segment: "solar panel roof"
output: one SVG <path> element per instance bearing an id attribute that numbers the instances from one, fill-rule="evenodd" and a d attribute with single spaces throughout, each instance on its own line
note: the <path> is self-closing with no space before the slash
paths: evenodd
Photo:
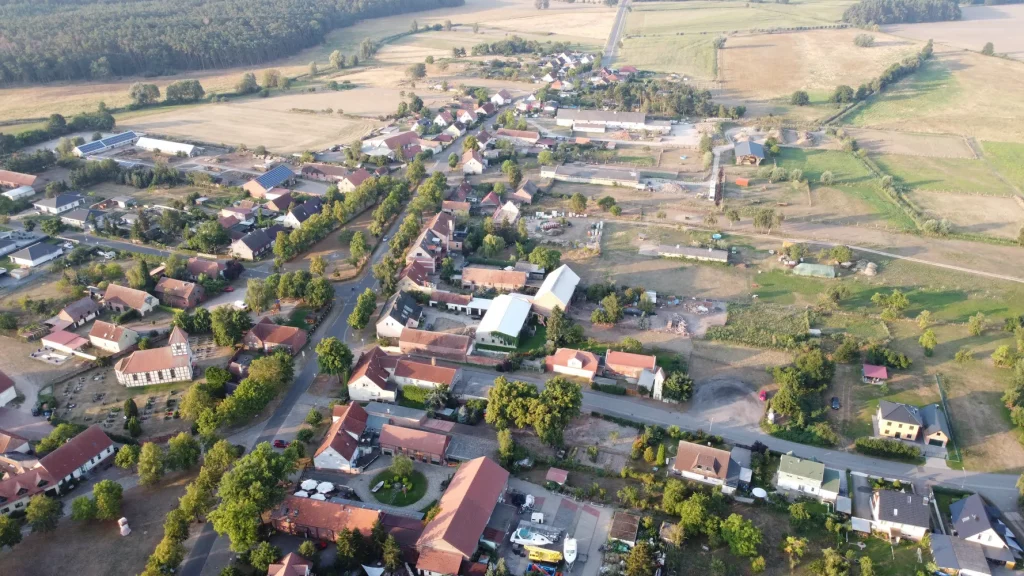
<path id="1" fill-rule="evenodd" d="M 122 142 L 136 138 L 136 134 L 132 131 L 126 132 L 109 137 L 99 141 L 105 146 L 110 146 L 118 144 Z"/>
<path id="2" fill-rule="evenodd" d="M 267 190 L 279 185 L 289 179 L 294 177 L 295 175 L 286 165 L 279 165 L 256 178 L 257 183 Z"/>
<path id="3" fill-rule="evenodd" d="M 94 152 L 102 149 L 106 147 L 102 141 L 96 141 L 92 142 L 78 146 L 77 148 L 79 152 L 84 154 Z"/>

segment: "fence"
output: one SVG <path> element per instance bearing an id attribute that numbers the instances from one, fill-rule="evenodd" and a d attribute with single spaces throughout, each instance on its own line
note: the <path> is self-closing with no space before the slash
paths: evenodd
<path id="1" fill-rule="evenodd" d="M 953 444 L 954 451 L 956 455 L 955 459 L 951 457 L 947 449 L 946 459 L 961 463 L 963 462 L 962 456 L 955 438 L 955 434 L 950 411 L 948 407 L 947 400 L 942 384 L 941 375 L 937 374 L 935 376 L 937 388 L 938 388 L 945 418 L 946 418 L 950 433 L 950 440 Z"/>

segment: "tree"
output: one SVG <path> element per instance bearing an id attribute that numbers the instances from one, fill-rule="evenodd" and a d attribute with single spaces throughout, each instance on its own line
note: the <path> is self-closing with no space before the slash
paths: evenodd
<path id="1" fill-rule="evenodd" d="M 881 293 L 877 293 L 873 295 L 871 300 L 873 304 L 883 309 L 882 316 L 883 320 L 892 321 L 902 317 L 902 313 L 909 305 L 909 300 L 900 290 L 896 289 L 890 294 L 886 295 Z"/>
<path id="2" fill-rule="evenodd" d="M 190 79 L 176 81 L 167 86 L 165 93 L 166 101 L 170 103 L 179 103 L 194 102 L 200 100 L 206 94 L 198 80 Z"/>
<path id="3" fill-rule="evenodd" d="M 109 480 L 104 479 L 96 483 L 93 487 L 93 494 L 96 506 L 96 518 L 100 520 L 113 520 L 121 517 L 121 508 L 123 487 L 119 483 Z"/>
<path id="4" fill-rule="evenodd" d="M 145 485 L 149 485 L 154 484 L 162 478 L 165 470 L 165 455 L 163 450 L 157 445 L 153 443 L 146 443 L 142 445 L 137 466 L 138 470 L 140 484 Z"/>
<path id="5" fill-rule="evenodd" d="M 315 60 L 309 63 L 308 71 L 311 77 L 315 77 L 319 74 L 319 70 Z"/>
<path id="6" fill-rule="evenodd" d="M 270 293 L 263 279 L 255 278 L 249 278 L 247 281 L 247 289 L 245 299 L 245 303 L 253 312 L 260 313 L 268 309 L 271 301 L 275 295 Z"/>
<path id="7" fill-rule="evenodd" d="M 315 427 L 322 423 L 323 419 L 322 413 L 315 407 L 311 407 L 305 419 L 305 422 L 310 425 Z"/>
<path id="8" fill-rule="evenodd" d="M 693 380 L 683 372 L 673 371 L 666 379 L 663 384 L 663 397 L 670 400 L 675 400 L 679 402 L 686 402 L 692 397 L 694 386 Z"/>
<path id="9" fill-rule="evenodd" d="M 827 186 L 832 186 L 835 182 L 835 177 L 832 171 L 827 170 L 821 173 L 819 178 L 819 182 Z"/>
<path id="10" fill-rule="evenodd" d="M 802 90 L 800 91 L 796 91 L 791 95 L 790 104 L 800 106 L 805 106 L 809 104 L 810 100 L 809 96 L 807 92 Z"/>
<path id="11" fill-rule="evenodd" d="M 732 514 L 722 522 L 720 528 L 722 537 L 729 546 L 732 554 L 739 556 L 753 557 L 757 555 L 757 547 L 762 543 L 762 533 L 752 522 L 737 514 Z"/>
<path id="12" fill-rule="evenodd" d="M 123 469 L 131 469 L 138 463 L 140 452 L 140 447 L 136 445 L 126 444 L 119 449 L 115 457 L 115 465 Z"/>
<path id="13" fill-rule="evenodd" d="M 548 381 L 545 388 L 540 394 L 532 412 L 534 428 L 541 440 L 550 445 L 557 446 L 562 444 L 563 431 L 570 421 L 580 414 L 582 403 L 582 393 L 580 385 L 560 376 Z"/>
<path id="14" fill-rule="evenodd" d="M 401 550 L 394 536 L 389 534 L 384 542 L 382 554 L 384 567 L 389 571 L 394 572 L 400 569 L 402 565 L 402 555 Z"/>
<path id="15" fill-rule="evenodd" d="M 483 238 L 482 251 L 485 257 L 492 258 L 498 255 L 506 247 L 505 240 L 500 236 L 493 234 L 489 234 Z"/>
<path id="16" fill-rule="evenodd" d="M 149 269 L 148 265 L 144 259 L 140 259 L 133 268 L 128 271 L 126 275 L 130 287 L 139 290 L 149 290 L 152 279 L 149 273 Z"/>
<path id="17" fill-rule="evenodd" d="M 34 532 L 48 532 L 56 529 L 58 523 L 61 515 L 61 501 L 51 498 L 42 494 L 37 494 L 31 498 L 26 509 L 26 520 Z"/>
<path id="18" fill-rule="evenodd" d="M 639 541 L 629 553 L 626 559 L 626 563 L 625 572 L 626 576 L 649 576 L 654 573 L 655 561 L 654 552 L 646 541 Z"/>
<path id="19" fill-rule="evenodd" d="M 789 558 L 790 570 L 792 571 L 798 565 L 800 560 L 806 552 L 808 543 L 806 538 L 787 536 L 784 545 L 783 549 Z"/>
<path id="20" fill-rule="evenodd" d="M 409 79 L 414 80 L 420 79 L 426 77 L 426 67 L 424 63 L 417 63 L 413 64 L 406 69 L 406 75 Z"/>
<path id="21" fill-rule="evenodd" d="M 327 264 L 326 259 L 321 255 L 316 255 L 311 259 L 310 266 L 310 272 L 315 275 L 319 276 L 323 276 L 326 270 Z"/>
<path id="22" fill-rule="evenodd" d="M 753 221 L 755 230 L 763 231 L 770 234 L 773 229 L 780 227 L 784 219 L 783 215 L 770 208 L 763 208 L 756 211 Z"/>
<path id="23" fill-rule="evenodd" d="M 849 103 L 853 101 L 855 93 L 851 87 L 847 85 L 838 85 L 835 89 L 830 97 L 829 101 L 835 103 Z"/>
<path id="24" fill-rule="evenodd" d="M 219 346 L 231 346 L 239 343 L 244 335 L 251 327 L 251 319 L 246 311 L 230 306 L 220 306 L 214 310 L 211 316 L 211 325 L 215 343 Z"/>
<path id="25" fill-rule="evenodd" d="M 355 266 L 368 254 L 368 247 L 364 233 L 361 231 L 356 231 L 353 235 L 349 245 L 350 251 L 350 263 Z"/>
<path id="26" fill-rule="evenodd" d="M 994 55 L 994 46 L 992 42 L 987 42 L 984 46 L 981 52 L 984 55 L 990 56 Z"/>
<path id="27" fill-rule="evenodd" d="M 329 280 L 321 276 L 317 276 L 310 281 L 305 290 L 304 300 L 307 304 L 316 309 L 322 308 L 331 302 L 334 298 L 334 290 Z"/>
<path id="28" fill-rule="evenodd" d="M 538 162 L 542 165 L 548 166 L 553 165 L 555 161 L 554 154 L 549 150 L 542 150 L 538 155 Z"/>
<path id="29" fill-rule="evenodd" d="M 1016 355 L 1009 345 L 1002 345 L 997 347 L 991 356 L 993 362 L 996 367 L 1009 368 L 1013 366 L 1016 360 Z"/>
<path id="30" fill-rule="evenodd" d="M 412 460 L 403 455 L 396 455 L 393 459 L 389 471 L 397 477 L 407 477 L 414 471 Z"/>
<path id="31" fill-rule="evenodd" d="M 257 82 L 255 74 L 251 72 L 246 72 L 236 85 L 235 90 L 237 94 L 242 95 L 251 94 L 259 91 L 260 88 Z"/>
<path id="32" fill-rule="evenodd" d="M 0 548 L 7 546 L 12 547 L 21 542 L 21 533 L 18 521 L 13 519 L 6 515 L 0 515 Z"/>
<path id="33" fill-rule="evenodd" d="M 871 47 L 874 45 L 875 39 L 873 35 L 867 34 L 858 34 L 854 40 L 854 44 L 859 47 Z"/>
<path id="34" fill-rule="evenodd" d="M 986 317 L 983 313 L 979 312 L 969 318 L 968 331 L 970 336 L 980 336 L 984 330 Z"/>
<path id="35" fill-rule="evenodd" d="M 159 100 L 160 94 L 159 88 L 155 84 L 151 84 L 136 82 L 131 85 L 129 91 L 129 95 L 132 100 L 134 105 L 139 107 L 149 105 L 155 103 Z"/>
<path id="36" fill-rule="evenodd" d="M 559 267 L 561 263 L 561 254 L 559 251 L 541 246 L 536 246 L 527 258 L 529 262 L 543 268 L 546 273 L 550 273 Z"/>
<path id="37" fill-rule="evenodd" d="M 961 364 L 966 364 L 974 359 L 974 354 L 973 350 L 965 346 L 959 349 L 956 353 L 955 358 L 956 363 Z"/>
<path id="38" fill-rule="evenodd" d="M 281 550 L 267 542 L 261 542 L 249 552 L 249 563 L 260 573 L 266 573 L 270 565 L 275 563 L 281 556 Z"/>
<path id="39" fill-rule="evenodd" d="M 188 538 L 189 532 L 189 516 L 179 509 L 174 509 L 167 514 L 163 525 L 164 531 L 164 538 L 179 542 L 183 542 Z"/>
<path id="40" fill-rule="evenodd" d="M 924 350 L 926 356 L 932 356 L 934 349 L 938 342 L 935 332 L 931 329 L 926 329 L 919 339 L 920 344 Z"/>
<path id="41" fill-rule="evenodd" d="M 923 330 L 927 329 L 932 323 L 932 314 L 929 310 L 924 310 L 917 316 L 917 323 L 920 329 Z"/>
<path id="42" fill-rule="evenodd" d="M 516 451 L 516 444 L 512 436 L 510 429 L 505 428 L 498 431 L 497 435 L 498 445 L 498 452 L 499 458 L 503 466 L 507 467 L 511 465 Z"/>
<path id="43" fill-rule="evenodd" d="M 447 163 L 450 170 L 454 170 L 458 164 L 459 160 L 458 156 L 454 152 L 449 154 Z"/>
<path id="44" fill-rule="evenodd" d="M 586 211 L 587 203 L 587 198 L 581 193 L 578 192 L 573 194 L 569 201 L 570 210 L 575 213 L 583 213 Z"/>
<path id="45" fill-rule="evenodd" d="M 161 574 L 170 573 L 176 570 L 184 558 L 185 550 L 183 546 L 180 542 L 164 537 L 158 544 L 147 562 L 147 569 L 143 576 L 148 576 L 148 574 Z"/>
<path id="46" fill-rule="evenodd" d="M 522 428 L 530 424 L 532 407 L 539 395 L 536 385 L 516 380 L 511 381 L 501 375 L 495 379 L 493 387 L 488 391 L 488 403 L 485 420 L 489 424 L 500 430 L 512 427 Z"/>
<path id="47" fill-rule="evenodd" d="M 376 307 L 376 293 L 368 287 L 357 299 L 356 305 L 347 320 L 348 324 L 353 328 L 359 330 L 363 328 L 367 325 L 372 314 Z"/>
<path id="48" fill-rule="evenodd" d="M 140 436 L 142 432 L 141 424 L 139 418 L 135 417 L 130 417 L 126 422 L 125 427 L 131 437 L 136 438 Z M 139 340 L 139 349 L 143 350 L 148 348 L 148 338 L 143 338 Z"/>
<path id="49" fill-rule="evenodd" d="M 201 449 L 198 442 L 189 433 L 182 432 L 169 440 L 166 461 L 168 467 L 175 470 L 187 470 L 192 468 L 197 465 L 201 454 Z"/>
<path id="50" fill-rule="evenodd" d="M 610 196 L 605 196 L 598 201 L 598 205 L 602 210 L 606 211 L 610 208 L 616 204 L 616 199 Z"/>
<path id="51" fill-rule="evenodd" d="M 79 496 L 72 501 L 72 512 L 71 516 L 74 521 L 90 521 L 96 518 L 97 509 L 96 502 L 91 498 L 87 496 Z"/>
<path id="52" fill-rule="evenodd" d="M 864 556 L 859 559 L 860 576 L 876 576 L 873 568 L 873 563 L 870 557 Z"/>

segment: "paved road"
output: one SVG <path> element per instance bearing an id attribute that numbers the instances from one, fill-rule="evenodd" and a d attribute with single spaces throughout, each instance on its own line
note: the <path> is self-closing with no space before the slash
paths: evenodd
<path id="1" fill-rule="evenodd" d="M 618 50 L 618 43 L 625 26 L 627 7 L 630 0 L 620 0 L 616 17 L 603 53 L 602 64 L 603 67 L 610 67 L 614 60 Z"/>

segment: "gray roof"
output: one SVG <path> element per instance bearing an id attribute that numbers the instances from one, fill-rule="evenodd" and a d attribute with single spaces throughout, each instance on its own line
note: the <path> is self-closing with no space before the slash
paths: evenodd
<path id="1" fill-rule="evenodd" d="M 364 408 L 368 415 L 373 416 L 393 417 L 414 420 L 420 420 L 426 416 L 426 411 L 405 407 L 395 404 L 388 404 L 377 402 L 370 402 Z"/>
<path id="2" fill-rule="evenodd" d="M 422 313 L 422 308 L 412 296 L 406 292 L 398 292 L 391 297 L 384 305 L 380 314 L 379 319 L 383 319 L 389 316 L 404 326 L 408 322 L 410 318 L 418 318 Z"/>
<path id="3" fill-rule="evenodd" d="M 104 212 L 87 208 L 76 208 L 59 216 L 63 219 L 67 219 L 85 223 L 92 219 L 103 215 Z"/>
<path id="4" fill-rule="evenodd" d="M 761 159 L 765 159 L 764 147 L 759 143 L 751 141 L 747 141 L 743 142 L 740 142 L 735 145 L 735 154 L 737 157 L 742 156 L 754 156 Z"/>
<path id="5" fill-rule="evenodd" d="M 807 479 L 820 484 L 824 479 L 826 467 L 822 463 L 811 460 L 805 460 L 788 454 L 781 455 L 779 471 L 785 473 L 801 478 Z"/>
<path id="6" fill-rule="evenodd" d="M 932 404 L 919 408 L 919 414 L 923 423 L 924 433 L 926 436 L 941 431 L 948 439 L 951 435 L 945 415 L 939 404 Z"/>
<path id="7" fill-rule="evenodd" d="M 879 401 L 879 410 L 883 419 L 912 425 L 923 426 L 923 422 L 919 411 L 917 407 L 905 404 L 883 400 Z"/>
<path id="8" fill-rule="evenodd" d="M 61 247 L 56 245 L 45 243 L 38 243 L 18 251 L 10 255 L 10 258 L 19 258 L 29 260 L 35 260 L 41 257 L 62 251 Z"/>
<path id="9" fill-rule="evenodd" d="M 587 110 L 572 109 L 560 108 L 557 113 L 556 119 L 570 119 L 576 122 L 604 123 L 613 122 L 617 122 L 643 124 L 646 120 L 646 114 L 641 112 L 617 111 Z"/>
<path id="10" fill-rule="evenodd" d="M 322 203 L 318 197 L 307 201 L 302 204 L 295 207 L 290 212 L 293 216 L 300 224 L 306 221 L 312 215 L 320 212 L 322 208 Z"/>
<path id="11" fill-rule="evenodd" d="M 838 470 L 826 467 L 824 470 L 823 479 L 821 488 L 822 490 L 832 492 L 838 494 L 841 490 L 841 474 Z"/>
<path id="12" fill-rule="evenodd" d="M 930 545 L 934 561 L 940 569 L 954 571 L 969 570 L 975 573 L 991 575 L 982 545 L 942 534 L 935 533 L 930 536 Z"/>
<path id="13" fill-rule="evenodd" d="M 891 522 L 909 526 L 930 528 L 930 508 L 926 498 L 920 495 L 887 490 L 880 490 L 875 493 L 879 497 L 878 520 Z"/>
<path id="14" fill-rule="evenodd" d="M 52 208 L 58 208 L 75 203 L 75 202 L 84 200 L 84 197 L 77 194 L 69 193 L 64 193 L 51 198 L 47 198 L 34 202 L 34 205 Z"/>
<path id="15" fill-rule="evenodd" d="M 953 529 L 960 538 L 968 538 L 991 529 L 996 528 L 989 515 L 989 511 L 980 495 L 975 494 L 950 504 L 950 513 Z"/>

